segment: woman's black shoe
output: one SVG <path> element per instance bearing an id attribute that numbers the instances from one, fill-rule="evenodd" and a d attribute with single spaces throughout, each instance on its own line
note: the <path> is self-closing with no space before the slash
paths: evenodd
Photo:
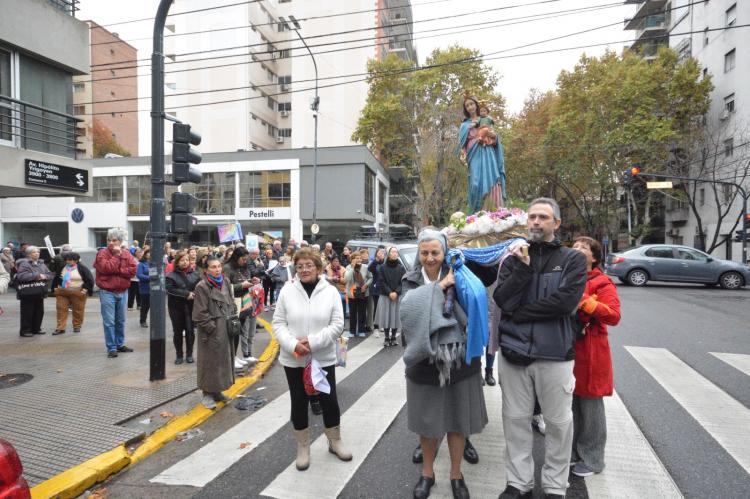
<path id="1" fill-rule="evenodd" d="M 412 462 L 416 464 L 422 463 L 423 461 L 423 454 L 422 450 L 421 445 L 418 445 L 415 449 L 412 456 Z"/>
<path id="2" fill-rule="evenodd" d="M 179 356 L 181 357 L 177 357 L 174 362 L 176 366 L 177 365 L 183 364 L 183 357 Z"/>
<path id="3" fill-rule="evenodd" d="M 496 385 L 496 381 L 494 377 L 493 376 L 493 371 L 490 369 L 486 369 L 485 372 L 485 377 L 484 379 L 487 385 L 491 386 L 495 386 Z"/>
<path id="4" fill-rule="evenodd" d="M 466 438 L 464 451 L 463 456 L 466 461 L 471 464 L 477 464 L 479 460 L 478 454 L 476 450 L 468 438 Z"/>
<path id="5" fill-rule="evenodd" d="M 462 476 L 460 479 L 451 479 L 451 486 L 453 494 L 454 499 L 470 499 L 469 491 L 466 485 Z"/>
<path id="6" fill-rule="evenodd" d="M 314 415 L 321 415 L 323 411 L 319 401 L 317 400 L 311 400 L 310 403 L 312 411 Z"/>
<path id="7" fill-rule="evenodd" d="M 193 363 L 194 363 L 194 357 L 193 359 L 192 355 L 187 355 L 185 359 L 186 363 L 190 364 Z"/>
<path id="8" fill-rule="evenodd" d="M 429 497 L 431 488 L 435 483 L 434 477 L 429 477 L 421 476 L 419 480 L 414 489 L 413 494 L 414 499 L 425 499 Z"/>

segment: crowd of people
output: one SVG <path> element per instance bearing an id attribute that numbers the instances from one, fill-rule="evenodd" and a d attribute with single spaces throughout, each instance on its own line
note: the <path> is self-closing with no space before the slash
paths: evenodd
<path id="1" fill-rule="evenodd" d="M 541 479 L 546 499 L 565 497 L 569 472 L 583 477 L 603 472 L 607 429 L 603 397 L 613 395 L 613 377 L 607 327 L 620 321 L 620 306 L 615 285 L 601 270 L 602 245 L 590 237 L 579 237 L 568 248 L 555 236 L 562 220 L 556 201 L 540 197 L 529 205 L 527 238 L 511 246 L 509 256 L 493 267 L 466 264 L 488 290 L 490 308 L 486 325 L 490 344 L 467 361 L 468 331 L 478 318 L 456 300 L 445 306 L 456 279 L 446 259 L 449 248 L 444 234 L 429 227 L 419 233 L 417 259 L 408 271 L 395 247 L 380 246 L 373 254 L 344 247 L 339 255 L 328 242 L 322 247 L 290 239 L 284 247 L 279 239 L 261 248 L 247 248 L 241 244 L 176 249 L 167 243 L 165 255 L 168 312 L 172 324 L 176 364 L 196 362 L 194 352 L 197 347 L 197 380 L 207 409 L 230 399 L 222 392 L 234 383 L 236 371 L 259 361 L 252 353 L 257 317 L 263 312 L 273 312 L 272 324 L 291 398 L 291 424 L 297 444 L 296 468 L 305 471 L 311 462 L 308 408 L 322 416 L 330 452 L 345 462 L 353 458 L 342 442 L 336 386 L 337 348 L 342 337 L 359 338 L 382 333 L 384 348 L 395 346 L 400 333 L 406 369 L 407 427 L 420 438 L 412 459 L 423 466 L 412 497 L 426 499 L 435 481 L 434 460 L 442 438 L 447 438 L 450 461 L 450 481 L 454 498 L 469 498 L 469 490 L 461 471 L 462 459 L 474 464 L 480 459 L 468 437 L 480 434 L 488 422 L 483 386 L 496 384 L 493 371 L 496 358 L 502 398 L 506 485 L 499 499 L 530 498 L 534 487 L 533 424 L 545 435 L 545 458 Z M 21 305 L 20 336 L 40 334 L 46 296 L 52 288 L 57 304 L 56 334 L 64 334 L 69 310 L 73 311 L 73 332 L 80 332 L 86 301 L 95 288 L 92 274 L 69 245 L 48 266 L 39 259 L 39 248 L 26 245 L 21 256 L 11 246 L 3 248 L 0 293 L 12 274 Z M 140 308 L 140 326 L 148 327 L 150 249 L 135 242 L 128 248 L 123 230 L 111 229 L 94 263 L 108 357 L 132 351 L 124 342 L 126 309 Z M 328 392 L 313 389 L 309 370 L 314 366 L 325 379 Z M 486 359 L 483 377 L 481 357 Z"/>

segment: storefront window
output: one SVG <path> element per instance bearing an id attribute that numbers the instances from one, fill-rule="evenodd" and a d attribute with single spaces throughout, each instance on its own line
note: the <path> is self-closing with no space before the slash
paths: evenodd
<path id="1" fill-rule="evenodd" d="M 290 175 L 289 171 L 261 171 L 259 172 L 240 172 L 240 206 L 245 207 L 290 207 L 291 191 Z"/>
<path id="2" fill-rule="evenodd" d="M 76 197 L 76 201 L 80 203 L 91 202 L 123 202 L 123 178 L 120 176 L 115 176 L 111 177 L 93 177 L 92 197 Z"/>
<path id="3" fill-rule="evenodd" d="M 194 213 L 198 214 L 221 215 L 233 215 L 235 211 L 235 172 L 218 172 L 216 173 L 204 173 L 200 184 L 194 184 L 190 183 L 182 184 L 181 189 L 183 193 L 189 193 L 196 197 L 197 201 L 197 205 Z"/>

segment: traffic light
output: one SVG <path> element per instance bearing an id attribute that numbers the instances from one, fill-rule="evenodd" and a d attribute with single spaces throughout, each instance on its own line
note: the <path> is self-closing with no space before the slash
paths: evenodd
<path id="1" fill-rule="evenodd" d="M 743 226 L 744 229 L 750 229 L 750 213 L 746 213 L 744 217 Z"/>
<path id="2" fill-rule="evenodd" d="M 623 172 L 623 187 L 629 189 L 632 187 L 634 179 L 641 173 L 641 167 L 634 166 Z"/>
<path id="3" fill-rule="evenodd" d="M 190 124 L 174 123 L 173 128 L 172 172 L 174 184 L 188 183 L 200 183 L 202 178 L 201 171 L 193 166 L 199 164 L 202 159 L 200 152 L 192 148 L 191 145 L 199 145 L 201 141 L 201 136 L 190 128 Z M 191 213 L 195 209 L 197 202 L 196 198 L 189 193 L 173 192 L 171 199 L 171 217 L 170 232 L 177 234 L 186 234 L 192 231 L 193 219 Z"/>

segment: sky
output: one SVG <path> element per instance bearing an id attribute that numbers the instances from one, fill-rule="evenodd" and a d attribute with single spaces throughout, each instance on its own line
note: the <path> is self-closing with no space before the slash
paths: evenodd
<path id="1" fill-rule="evenodd" d="M 624 5 L 622 0 L 477 0 L 472 3 L 459 0 L 413 0 L 414 30 L 420 63 L 424 62 L 434 49 L 457 44 L 502 58 L 486 61 L 500 76 L 498 91 L 505 95 L 508 111 L 515 114 L 522 109 L 524 101 L 532 88 L 544 91 L 554 89 L 556 79 L 561 70 L 572 70 L 582 54 L 600 55 L 608 48 L 619 52 L 633 35 L 623 30 L 624 19 L 633 15 L 635 7 Z M 134 19 L 154 16 L 158 0 L 81 0 L 77 16 L 81 19 L 91 19 L 103 25 Z M 151 40 L 131 41 L 140 38 L 149 38 L 153 26 L 151 21 L 107 27 L 139 50 L 139 59 L 148 58 L 151 51 Z M 140 95 L 147 95 L 148 79 L 142 78 L 138 83 L 147 90 Z M 430 29 L 453 28 L 444 32 L 420 33 Z M 527 53 L 555 50 L 551 54 L 531 55 Z M 561 50 L 567 48 L 594 45 L 602 44 L 596 47 Z M 531 21 L 528 17 L 537 15 L 544 18 Z M 141 101 L 140 108 L 148 107 L 148 101 Z M 563 13 L 575 9 L 597 9 Z M 328 1 L 324 0 L 292 0 L 297 1 Z M 590 29 L 587 33 L 575 34 Z"/>

